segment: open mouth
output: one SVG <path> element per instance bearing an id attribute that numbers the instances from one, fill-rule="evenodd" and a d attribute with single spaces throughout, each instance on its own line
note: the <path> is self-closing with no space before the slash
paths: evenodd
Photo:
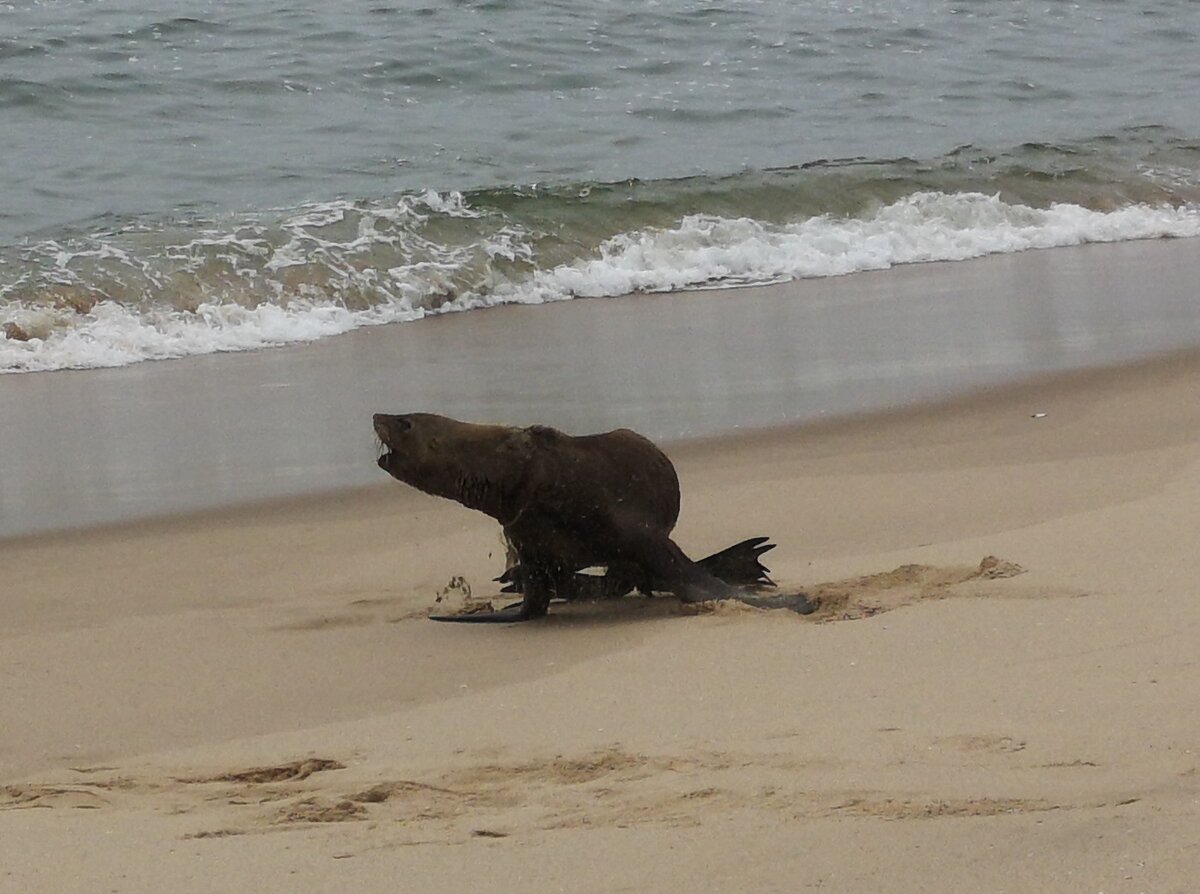
<path id="1" fill-rule="evenodd" d="M 391 416 L 384 414 L 373 414 L 373 427 L 375 436 L 376 456 L 377 466 L 394 475 L 399 459 L 391 443 L 399 438 L 403 440 L 403 433 L 408 431 L 412 427 L 410 421 L 401 416 Z"/>
<path id="2" fill-rule="evenodd" d="M 375 445 L 376 449 L 376 460 L 379 467 L 387 470 L 394 456 L 392 449 L 379 438 L 377 436 Z"/>

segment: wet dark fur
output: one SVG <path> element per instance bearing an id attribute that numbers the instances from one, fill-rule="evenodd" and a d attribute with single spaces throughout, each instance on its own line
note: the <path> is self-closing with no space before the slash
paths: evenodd
<path id="1" fill-rule="evenodd" d="M 668 537 L 680 513 L 679 481 L 669 458 L 648 439 L 626 429 L 577 437 L 543 426 L 520 428 L 467 423 L 434 414 L 374 415 L 374 429 L 385 449 L 377 464 L 394 477 L 425 492 L 454 500 L 494 517 L 501 524 L 517 558 L 501 579 L 524 598 L 508 613 L 459 616 L 452 620 L 483 621 L 523 620 L 544 615 L 552 598 L 579 598 L 598 585 L 612 596 L 632 590 L 672 592 L 686 602 L 738 596 L 735 586 L 771 584 L 758 557 L 772 546 L 763 538 L 750 539 L 695 563 Z M 606 566 L 607 573 L 599 585 L 576 572 L 594 566 Z"/>

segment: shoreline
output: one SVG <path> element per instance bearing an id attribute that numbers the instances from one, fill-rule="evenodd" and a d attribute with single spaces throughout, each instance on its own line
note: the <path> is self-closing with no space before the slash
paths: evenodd
<path id="1" fill-rule="evenodd" d="M 1031 422 L 1050 416 L 1039 408 L 1048 404 L 1040 395 L 1083 395 L 1118 381 L 1157 379 L 1176 370 L 1190 370 L 1200 377 L 1200 347 L 1176 350 L 1111 365 L 1048 372 L 1015 380 L 977 386 L 964 391 L 898 406 L 756 428 L 724 431 L 656 442 L 678 464 L 787 440 L 834 442 L 861 437 L 880 427 L 899 427 L 913 432 L 922 420 L 969 413 L 982 404 L 1027 407 Z M 369 505 L 374 511 L 386 511 L 389 505 L 431 499 L 380 472 L 373 483 L 336 486 L 323 489 L 103 521 L 91 524 L 0 536 L 0 548 L 55 544 L 65 538 L 98 538 L 112 541 L 167 530 L 182 530 L 214 524 L 259 520 L 279 520 L 299 516 L 315 522 L 324 514 L 340 514 Z"/>
<path id="2" fill-rule="evenodd" d="M 1198 240 L 1161 240 L 1033 251 L 957 262 L 936 262 L 765 287 L 659 294 L 480 310 L 356 332 L 306 345 L 149 363 L 116 369 L 0 376 L 0 446 L 5 475 L 0 494 L 0 537 L 365 485 L 375 480 L 370 413 L 428 410 L 473 420 L 549 424 L 577 433 L 628 426 L 664 442 L 904 407 L 1066 369 L 1101 367 L 1200 345 L 1200 316 L 1192 284 L 1200 279 Z"/>

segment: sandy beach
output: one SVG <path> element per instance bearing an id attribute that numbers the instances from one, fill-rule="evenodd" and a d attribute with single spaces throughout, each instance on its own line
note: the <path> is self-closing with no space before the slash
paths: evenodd
<path id="1" fill-rule="evenodd" d="M 490 579 L 504 567 L 497 525 L 487 518 L 386 481 L 357 489 L 0 542 L 6 624 L 0 635 L 0 889 L 5 892 L 374 891 L 1189 891 L 1200 873 L 1200 754 L 1196 529 L 1200 523 L 1200 354 L 1191 351 L 1098 370 L 1051 374 L 917 407 L 670 445 L 685 495 L 677 541 L 694 556 L 761 533 L 779 544 L 768 561 L 782 591 L 805 590 L 821 605 L 813 617 L 728 606 L 696 611 L 665 597 L 555 607 L 543 622 L 487 629 L 430 623 L 427 613 L 497 596 Z"/>
<path id="2" fill-rule="evenodd" d="M 1200 2 L 1094 3 L 295 3 L 275 0 L 189 5 L 59 0 L 0 6 L 0 894 L 1195 894 L 1200 888 L 1200 77 Z M 521 468 L 540 498 L 531 510 L 483 463 L 454 471 L 452 490 L 507 519 L 527 567 L 515 572 L 497 521 L 389 478 L 404 452 L 372 417 L 428 413 L 516 429 L 538 425 L 580 436 L 631 428 L 673 460 L 683 492 L 674 542 L 696 561 L 740 545 L 709 580 L 644 530 L 676 515 L 668 465 L 629 434 L 582 442 L 611 448 L 598 469 L 564 451 L 561 464 Z M 501 611 L 518 598 L 498 584 L 601 558 L 618 580 L 682 591 L 557 600 L 528 623 L 440 624 L 446 614 Z M 771 579 L 752 593 L 730 591 L 760 540 Z M 563 548 L 583 514 L 613 550 Z M 497 433 L 518 459 L 556 435 Z"/>

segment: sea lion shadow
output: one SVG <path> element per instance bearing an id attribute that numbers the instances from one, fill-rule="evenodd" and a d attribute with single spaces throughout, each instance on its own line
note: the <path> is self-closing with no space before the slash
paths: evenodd
<path id="1" fill-rule="evenodd" d="M 686 614 L 677 600 L 659 597 L 630 597 L 625 599 L 615 599 L 592 602 L 569 602 L 555 603 L 555 612 L 540 619 L 537 625 L 525 625 L 525 629 L 551 629 L 564 628 L 579 629 L 593 627 L 616 627 L 677 617 Z"/>

